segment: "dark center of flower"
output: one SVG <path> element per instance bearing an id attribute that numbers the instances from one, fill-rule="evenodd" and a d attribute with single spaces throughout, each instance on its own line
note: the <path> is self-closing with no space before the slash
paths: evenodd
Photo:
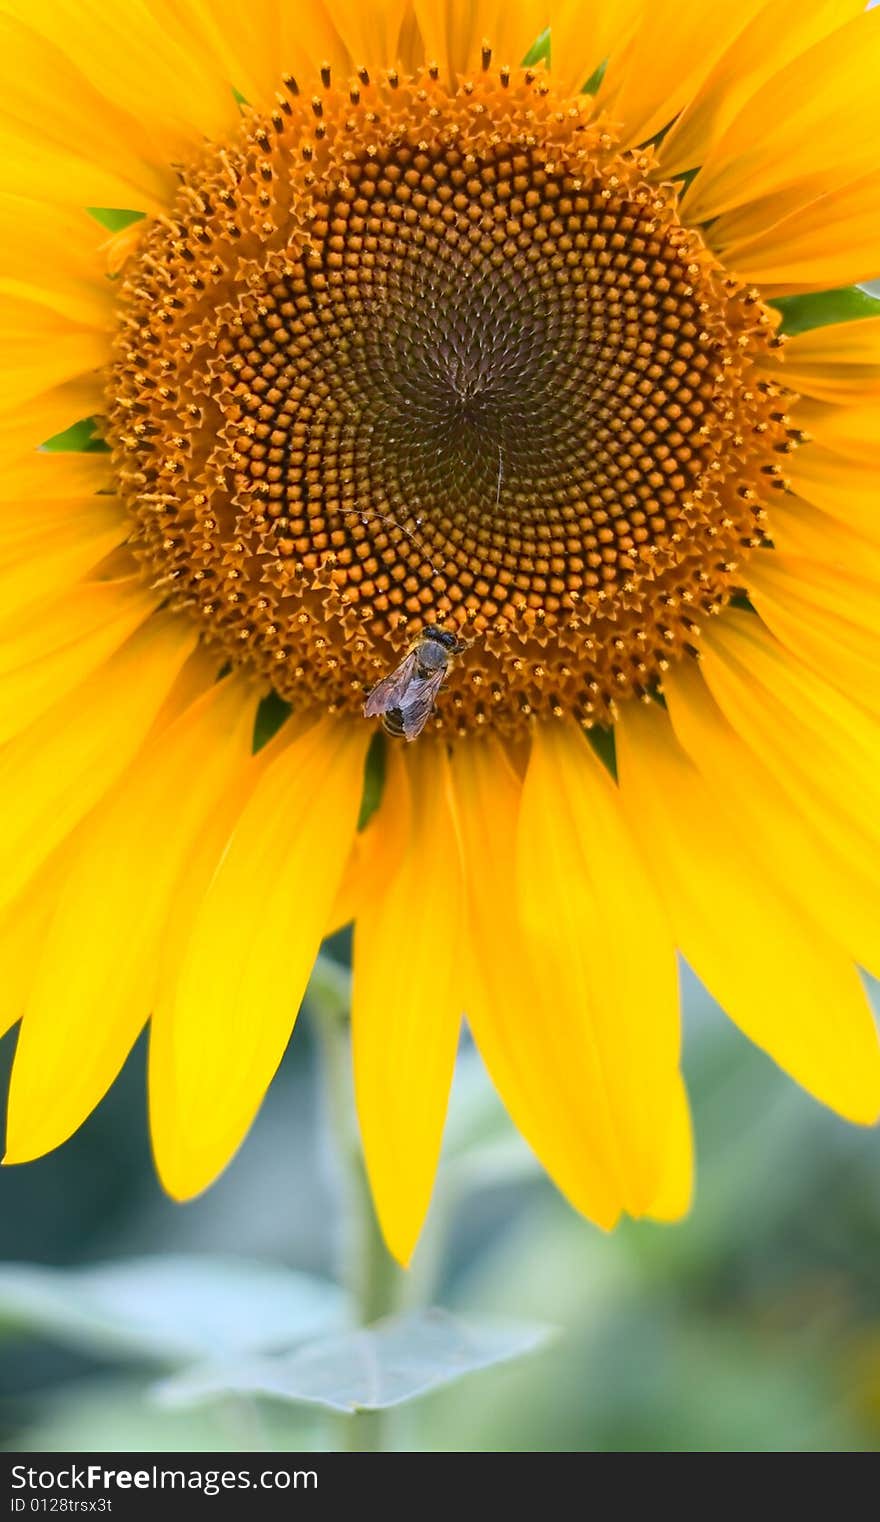
<path id="1" fill-rule="evenodd" d="M 460 733 L 484 723 L 516 733 L 532 712 L 575 713 L 584 723 L 613 719 L 616 699 L 642 694 L 693 640 L 695 626 L 737 592 L 741 557 L 761 538 L 761 497 L 780 475 L 773 451 L 789 445 L 776 393 L 757 378 L 756 366 L 774 343 L 772 320 L 754 293 L 730 278 L 678 216 L 673 192 L 652 182 L 648 154 L 618 151 L 585 97 L 561 102 L 533 75 L 485 77 L 451 97 L 432 75 L 333 88 L 326 72 L 320 93 L 306 102 L 292 80 L 272 117 L 247 116 L 240 138 L 187 169 L 170 218 L 154 223 L 125 276 L 122 317 L 109 386 L 110 434 L 120 488 L 136 520 L 136 545 L 151 575 L 174 604 L 191 609 L 222 654 L 251 667 L 297 707 L 359 713 L 366 690 L 394 667 L 424 624 L 439 625 L 469 641 L 445 686 L 434 723 Z"/>

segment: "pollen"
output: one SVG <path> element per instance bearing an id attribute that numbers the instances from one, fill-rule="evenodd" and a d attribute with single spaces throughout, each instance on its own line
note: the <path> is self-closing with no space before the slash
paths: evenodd
<path id="1" fill-rule="evenodd" d="M 540 74 L 487 69 L 451 96 L 430 68 L 415 77 L 287 80 L 270 115 L 245 114 L 239 136 L 180 169 L 180 189 L 170 214 L 155 221 L 121 274 L 121 315 L 108 382 L 108 430 L 118 488 L 133 518 L 133 544 L 148 577 L 171 605 L 187 611 L 225 660 L 246 667 L 299 710 L 361 713 L 365 691 L 395 666 L 425 624 L 444 626 L 468 644 L 449 674 L 432 725 L 452 735 L 490 727 L 515 735 L 535 716 L 572 714 L 586 725 L 612 721 L 622 700 L 648 695 L 672 660 L 693 655 L 700 626 L 741 590 L 741 564 L 763 537 L 767 500 L 784 481 L 787 394 L 759 373 L 779 339 L 758 294 L 729 275 L 680 218 L 675 190 L 657 183 L 649 151 L 621 151 L 587 96 L 563 101 Z"/>

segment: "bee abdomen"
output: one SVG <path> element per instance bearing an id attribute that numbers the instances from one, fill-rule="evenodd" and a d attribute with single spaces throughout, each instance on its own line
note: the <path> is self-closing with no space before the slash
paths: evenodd
<path id="1" fill-rule="evenodd" d="M 382 727 L 388 735 L 394 738 L 405 738 L 405 732 L 402 711 L 398 708 L 393 708 L 386 711 L 382 716 Z"/>

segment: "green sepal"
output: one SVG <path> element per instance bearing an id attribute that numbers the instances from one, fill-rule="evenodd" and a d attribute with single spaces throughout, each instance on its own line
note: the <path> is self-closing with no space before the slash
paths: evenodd
<path id="1" fill-rule="evenodd" d="M 769 303 L 782 314 L 781 333 L 791 336 L 823 326 L 865 318 L 880 316 L 880 300 L 857 286 L 779 298 Z"/>

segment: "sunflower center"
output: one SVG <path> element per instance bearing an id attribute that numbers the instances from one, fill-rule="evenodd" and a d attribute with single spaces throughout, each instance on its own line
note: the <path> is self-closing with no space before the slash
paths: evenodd
<path id="1" fill-rule="evenodd" d="M 434 724 L 461 733 L 484 723 L 515 733 L 533 712 L 575 713 L 585 724 L 612 720 L 617 700 L 646 692 L 673 658 L 692 647 L 695 626 L 736 594 L 741 557 L 761 539 L 762 497 L 780 475 L 774 452 L 788 445 L 777 393 L 756 371 L 774 341 L 770 313 L 719 266 L 696 232 L 681 225 L 673 192 L 652 182 L 648 154 L 617 151 L 610 132 L 590 120 L 590 98 L 562 101 L 531 73 L 487 75 L 452 97 L 431 74 L 334 87 L 325 69 L 318 94 L 306 101 L 292 79 L 272 116 L 247 115 L 240 136 L 185 170 L 172 214 L 153 225 L 124 275 L 121 321 L 107 395 L 118 485 L 136 521 L 135 543 L 149 572 L 173 604 L 190 609 L 223 656 L 250 667 L 297 707 L 359 713 L 366 690 L 394 667 L 425 624 L 440 625 L 468 643 L 442 691 Z"/>

